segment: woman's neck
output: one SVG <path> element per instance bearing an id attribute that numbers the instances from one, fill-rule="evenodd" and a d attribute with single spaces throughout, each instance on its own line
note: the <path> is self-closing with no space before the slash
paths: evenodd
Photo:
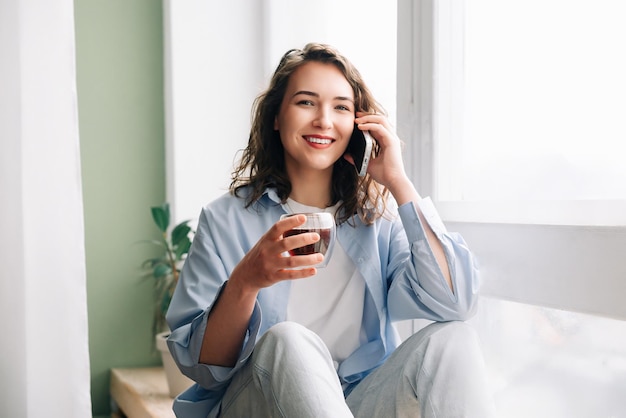
<path id="1" fill-rule="evenodd" d="M 289 197 L 299 203 L 309 206 L 325 208 L 331 205 L 331 191 L 332 169 L 327 172 L 319 172 L 299 173 L 296 175 L 290 175 L 292 189 Z"/>

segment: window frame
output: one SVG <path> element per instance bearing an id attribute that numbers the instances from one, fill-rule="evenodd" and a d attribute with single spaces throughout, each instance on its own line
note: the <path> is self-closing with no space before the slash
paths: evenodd
<path id="1" fill-rule="evenodd" d="M 445 97 L 438 97 L 437 92 L 458 87 L 446 68 L 459 63 L 449 50 L 439 50 L 463 31 L 458 17 L 463 15 L 463 2 L 451 0 L 398 0 L 398 41 L 397 126 L 399 135 L 406 141 L 405 155 L 409 174 L 422 195 L 432 197 L 449 229 L 461 232 L 480 262 L 483 285 L 480 294 L 501 299 L 621 319 L 626 319 L 626 305 L 620 300 L 626 289 L 626 258 L 623 253 L 626 248 L 626 227 L 595 224 L 554 225 L 549 223 L 558 217 L 558 209 L 549 217 L 525 224 L 513 222 L 507 217 L 495 218 L 491 210 L 478 221 L 464 221 L 454 217 L 461 209 L 479 213 L 481 209 L 496 207 L 504 202 L 475 205 L 465 202 L 440 202 L 436 193 L 440 186 L 436 174 L 435 158 L 438 152 L 446 152 L 440 139 L 459 127 L 457 118 L 460 104 Z M 626 206 L 623 202 L 613 202 L 612 211 L 617 213 Z M 439 27 L 438 22 L 444 21 L 450 28 Z M 441 120 L 451 121 L 452 127 L 444 125 Z M 442 32 L 453 27 L 452 35 Z"/>

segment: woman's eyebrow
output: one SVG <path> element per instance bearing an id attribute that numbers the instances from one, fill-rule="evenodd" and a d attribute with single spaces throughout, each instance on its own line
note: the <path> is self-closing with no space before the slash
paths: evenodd
<path id="1" fill-rule="evenodd" d="M 292 97 L 294 97 L 298 95 L 305 95 L 314 97 L 318 98 L 321 96 L 317 93 L 305 90 L 301 90 L 296 92 L 295 92 Z M 355 101 L 351 98 L 346 96 L 337 96 L 333 98 L 335 99 L 333 100 L 339 100 L 348 101 L 353 103 Z"/>
<path id="2" fill-rule="evenodd" d="M 306 95 L 315 97 L 319 97 L 319 94 L 318 94 L 314 92 L 303 90 L 301 90 L 294 93 L 293 96 L 294 97 L 298 95 Z"/>

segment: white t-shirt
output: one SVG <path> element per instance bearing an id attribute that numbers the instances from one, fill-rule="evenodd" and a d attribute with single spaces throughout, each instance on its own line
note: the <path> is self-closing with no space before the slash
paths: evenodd
<path id="1" fill-rule="evenodd" d="M 329 349 L 336 366 L 344 360 L 365 341 L 365 335 L 362 329 L 362 320 L 365 291 L 365 284 L 364 279 L 337 239 L 327 268 L 319 268 L 316 275 L 308 278 L 293 280 L 291 284 L 291 290 L 289 298 L 286 319 L 302 325 L 319 335 Z M 288 198 L 287 206 L 292 213 L 309 212 L 328 212 L 335 213 L 337 206 L 324 209 L 302 205 Z"/>

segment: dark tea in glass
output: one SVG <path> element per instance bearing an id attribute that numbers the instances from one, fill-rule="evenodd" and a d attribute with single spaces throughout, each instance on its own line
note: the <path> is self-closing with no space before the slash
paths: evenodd
<path id="1" fill-rule="evenodd" d="M 318 242 L 288 251 L 293 256 L 298 255 L 306 255 L 315 253 L 319 253 L 326 254 L 330 243 L 331 233 L 331 229 L 322 229 L 298 228 L 287 231 L 284 235 L 286 237 L 309 232 L 315 232 L 320 235 L 320 239 Z"/>
<path id="2" fill-rule="evenodd" d="M 284 237 L 287 237 L 309 232 L 317 232 L 320 236 L 320 240 L 316 243 L 293 249 L 289 251 L 290 256 L 307 255 L 315 253 L 320 253 L 324 255 L 324 260 L 319 264 L 314 267 L 325 267 L 330 259 L 335 239 L 335 222 L 332 214 L 324 212 L 318 213 L 302 213 L 307 216 L 306 223 L 284 233 Z M 288 214 L 281 216 L 281 219 L 288 216 L 296 215 L 298 214 Z"/>

